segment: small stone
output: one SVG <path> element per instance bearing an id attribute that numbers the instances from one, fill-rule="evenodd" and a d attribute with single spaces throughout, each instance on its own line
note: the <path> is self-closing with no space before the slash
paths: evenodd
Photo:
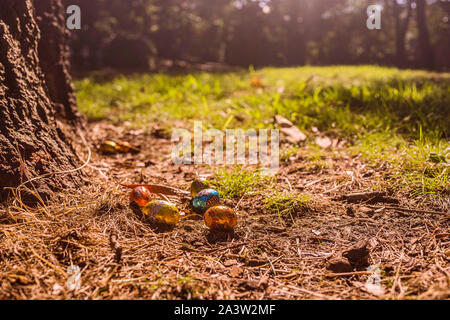
<path id="1" fill-rule="evenodd" d="M 332 140 L 330 138 L 326 137 L 316 137 L 315 142 L 318 146 L 324 149 L 327 149 L 331 147 L 332 145 Z"/>
<path id="2" fill-rule="evenodd" d="M 351 272 L 354 270 L 353 269 L 350 263 L 347 258 L 343 257 L 336 257 L 329 260 L 327 268 L 332 271 L 336 273 L 342 273 Z"/>
<path id="3" fill-rule="evenodd" d="M 63 291 L 63 287 L 60 285 L 56 283 L 55 283 L 52 289 L 52 295 L 58 295 Z"/>
<path id="4" fill-rule="evenodd" d="M 293 144 L 297 144 L 305 140 L 306 140 L 306 135 L 290 121 L 278 115 L 274 118 L 280 127 L 280 131 L 286 136 L 287 141 Z"/>

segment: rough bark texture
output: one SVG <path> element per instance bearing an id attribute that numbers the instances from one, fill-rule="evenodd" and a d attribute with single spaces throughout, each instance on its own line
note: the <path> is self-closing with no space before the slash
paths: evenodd
<path id="1" fill-rule="evenodd" d="M 396 56 L 395 60 L 397 66 L 401 67 L 405 67 L 408 63 L 408 59 L 406 54 L 405 41 L 407 31 L 411 15 L 412 15 L 412 9 L 411 5 L 409 1 L 406 2 L 407 8 L 407 15 L 403 20 L 401 16 L 403 8 L 397 3 L 397 0 L 393 0 L 394 12 L 396 27 L 396 34 L 395 38 L 396 44 Z"/>
<path id="2" fill-rule="evenodd" d="M 83 125 L 82 119 L 81 115 L 76 107 L 76 101 L 71 77 L 69 72 L 70 64 L 69 49 L 65 39 L 68 39 L 69 33 L 65 27 L 65 12 L 64 8 L 59 0 L 34 0 L 34 5 L 36 12 L 36 20 L 41 32 L 41 37 L 38 46 L 38 54 L 40 65 L 46 80 L 49 96 L 56 109 L 58 119 L 62 119 L 78 125 Z"/>
<path id="3" fill-rule="evenodd" d="M 83 120 L 76 110 L 74 94 L 68 69 L 68 64 L 63 11 L 60 0 L 0 0 L 0 183 L 0 200 L 4 200 L 9 187 L 15 187 L 32 178 L 46 173 L 72 169 L 78 166 L 80 162 L 71 145 L 70 135 L 65 134 L 68 123 L 82 125 Z M 80 180 L 79 173 L 64 176 L 60 175 L 34 181 L 29 187 L 33 186 L 44 198 L 55 190 L 76 185 Z M 32 196 L 28 195 L 28 200 L 33 201 Z"/>
<path id="4" fill-rule="evenodd" d="M 417 9 L 416 7 L 417 15 L 418 34 L 419 50 L 419 62 L 421 66 L 430 69 L 434 68 L 435 64 L 434 63 L 434 58 L 433 47 L 432 49 L 429 33 L 427 24 L 426 5 L 426 0 L 416 0 Z"/>

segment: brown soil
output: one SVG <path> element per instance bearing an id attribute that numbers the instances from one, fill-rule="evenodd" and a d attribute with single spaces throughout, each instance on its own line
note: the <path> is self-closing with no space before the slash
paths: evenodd
<path id="1" fill-rule="evenodd" d="M 155 230 L 138 216 L 128 204 L 128 191 L 120 187 L 119 183 L 156 183 L 186 189 L 197 173 L 212 173 L 215 168 L 173 165 L 169 155 L 172 147 L 169 139 L 154 128 L 147 133 L 141 130 L 128 130 L 103 123 L 89 125 L 90 138 L 97 143 L 110 138 L 126 140 L 143 147 L 139 154 L 105 156 L 93 151 L 92 158 L 85 170 L 90 177 L 85 187 L 54 195 L 52 204 L 35 209 L 26 208 L 17 200 L 0 209 L 0 299 L 320 299 L 448 299 L 450 295 L 450 271 L 449 206 L 448 199 L 436 198 L 410 199 L 402 194 L 387 190 L 388 196 L 399 201 L 395 206 L 433 211 L 442 213 L 412 212 L 390 209 L 394 204 L 366 202 L 349 203 L 341 196 L 379 185 L 386 173 L 384 168 L 371 168 L 360 158 L 352 158 L 338 151 L 326 155 L 327 168 L 323 169 L 312 166 L 300 154 L 283 163 L 278 176 L 276 189 L 311 194 L 313 198 L 306 209 L 282 217 L 264 210 L 264 196 L 245 196 L 240 199 L 224 199 L 225 204 L 236 208 L 239 213 L 239 222 L 233 234 L 210 234 L 199 216 L 186 214 L 173 230 Z M 376 293 L 364 286 L 370 274 L 366 272 L 368 265 L 378 265 L 381 270 L 381 282 L 384 292 Z M 66 289 L 67 268 L 72 264 L 81 268 L 81 287 L 73 292 Z M 182 209 L 188 209 L 189 199 L 170 197 Z M 79 153 L 87 157 L 87 152 L 80 149 Z"/>

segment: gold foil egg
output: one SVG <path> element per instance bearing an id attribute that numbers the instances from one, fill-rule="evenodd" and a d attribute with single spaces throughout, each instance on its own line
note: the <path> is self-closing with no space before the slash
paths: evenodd
<path id="1" fill-rule="evenodd" d="M 166 201 L 162 200 L 154 200 L 145 205 L 142 209 L 143 214 L 147 217 L 152 221 L 158 224 L 166 225 L 171 226 L 175 226 L 178 222 L 180 218 L 179 211 L 176 206 Z"/>
<path id="2" fill-rule="evenodd" d="M 190 192 L 192 197 L 194 197 L 201 191 L 210 188 L 210 183 L 206 180 L 202 178 L 197 178 L 191 183 Z"/>
<path id="3" fill-rule="evenodd" d="M 113 154 L 117 152 L 117 145 L 114 141 L 110 141 L 108 140 L 106 141 L 105 141 L 101 144 L 99 149 L 102 153 L 109 154 Z"/>

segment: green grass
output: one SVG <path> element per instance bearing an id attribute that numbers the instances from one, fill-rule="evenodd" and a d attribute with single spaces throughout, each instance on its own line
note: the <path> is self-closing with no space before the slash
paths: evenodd
<path id="1" fill-rule="evenodd" d="M 265 209 L 272 213 L 278 214 L 279 216 L 288 215 L 292 216 L 293 214 L 297 213 L 301 210 L 307 208 L 307 204 L 311 197 L 311 196 L 303 194 L 295 193 L 291 193 L 275 191 L 276 192 L 268 194 L 265 200 Z"/>
<path id="2" fill-rule="evenodd" d="M 450 179 L 449 175 L 450 165 L 450 154 L 449 143 L 436 137 L 425 137 L 420 127 L 419 134 L 417 139 L 406 139 L 396 134 L 386 131 L 382 131 L 371 134 L 361 140 L 361 143 L 356 145 L 351 148 L 353 152 L 362 154 L 367 159 L 375 166 L 387 164 L 392 168 L 392 174 L 388 181 L 388 185 L 395 189 L 405 191 L 412 197 L 428 194 L 428 195 L 445 194 L 450 195 Z M 437 154 L 439 158 L 444 159 L 438 162 L 429 157 L 434 154 Z"/>
<path id="3" fill-rule="evenodd" d="M 239 198 L 245 195 L 250 195 L 254 194 L 265 187 L 272 179 L 272 177 L 263 175 L 260 171 L 247 169 L 240 166 L 236 166 L 230 169 L 224 168 L 216 172 L 216 177 L 214 182 L 219 193 L 224 198 Z"/>
<path id="4" fill-rule="evenodd" d="M 268 68 L 255 72 L 240 72 L 220 74 L 202 73 L 175 76 L 162 74 L 146 74 L 115 77 L 108 81 L 96 81 L 94 77 L 77 80 L 76 84 L 79 107 L 91 119 L 109 119 L 113 121 L 133 121 L 135 125 L 144 125 L 150 121 L 168 121 L 178 119 L 203 119 L 210 127 L 221 128 L 228 116 L 237 116 L 231 121 L 230 126 L 249 127 L 267 127 L 265 121 L 269 120 L 276 114 L 280 114 L 295 122 L 302 129 L 309 130 L 314 126 L 321 130 L 343 135 L 363 136 L 368 132 L 389 129 L 399 133 L 413 135 L 417 133 L 418 124 L 422 125 L 425 132 L 432 134 L 449 134 L 450 116 L 448 110 L 450 74 L 439 75 L 420 71 L 402 71 L 389 68 L 363 67 L 312 67 L 281 69 Z M 251 87 L 250 80 L 257 75 L 267 87 L 263 90 Z"/>
<path id="5" fill-rule="evenodd" d="M 145 127 L 149 122 L 156 121 L 168 129 L 174 120 L 183 120 L 188 124 L 194 120 L 203 120 L 204 128 L 265 128 L 273 126 L 273 118 L 277 113 L 294 122 L 303 131 L 308 132 L 314 127 L 330 136 L 347 139 L 351 146 L 350 151 L 362 155 L 375 164 L 388 163 L 395 173 L 390 182 L 397 188 L 408 187 L 412 196 L 423 194 L 449 192 L 448 166 L 429 161 L 430 153 L 441 153 L 450 146 L 450 74 L 370 66 L 346 67 L 345 66 L 328 67 L 273 68 L 217 74 L 213 73 L 196 73 L 180 75 L 150 74 L 119 75 L 105 80 L 97 75 L 75 81 L 79 108 L 91 120 L 106 119 L 115 123 L 127 121 L 131 127 Z M 223 191 L 229 196 L 237 196 L 248 187 L 247 181 Z M 258 77 L 266 87 L 262 89 L 251 87 L 252 77 Z M 298 151 L 294 148 L 282 152 L 281 161 L 286 160 Z"/>

